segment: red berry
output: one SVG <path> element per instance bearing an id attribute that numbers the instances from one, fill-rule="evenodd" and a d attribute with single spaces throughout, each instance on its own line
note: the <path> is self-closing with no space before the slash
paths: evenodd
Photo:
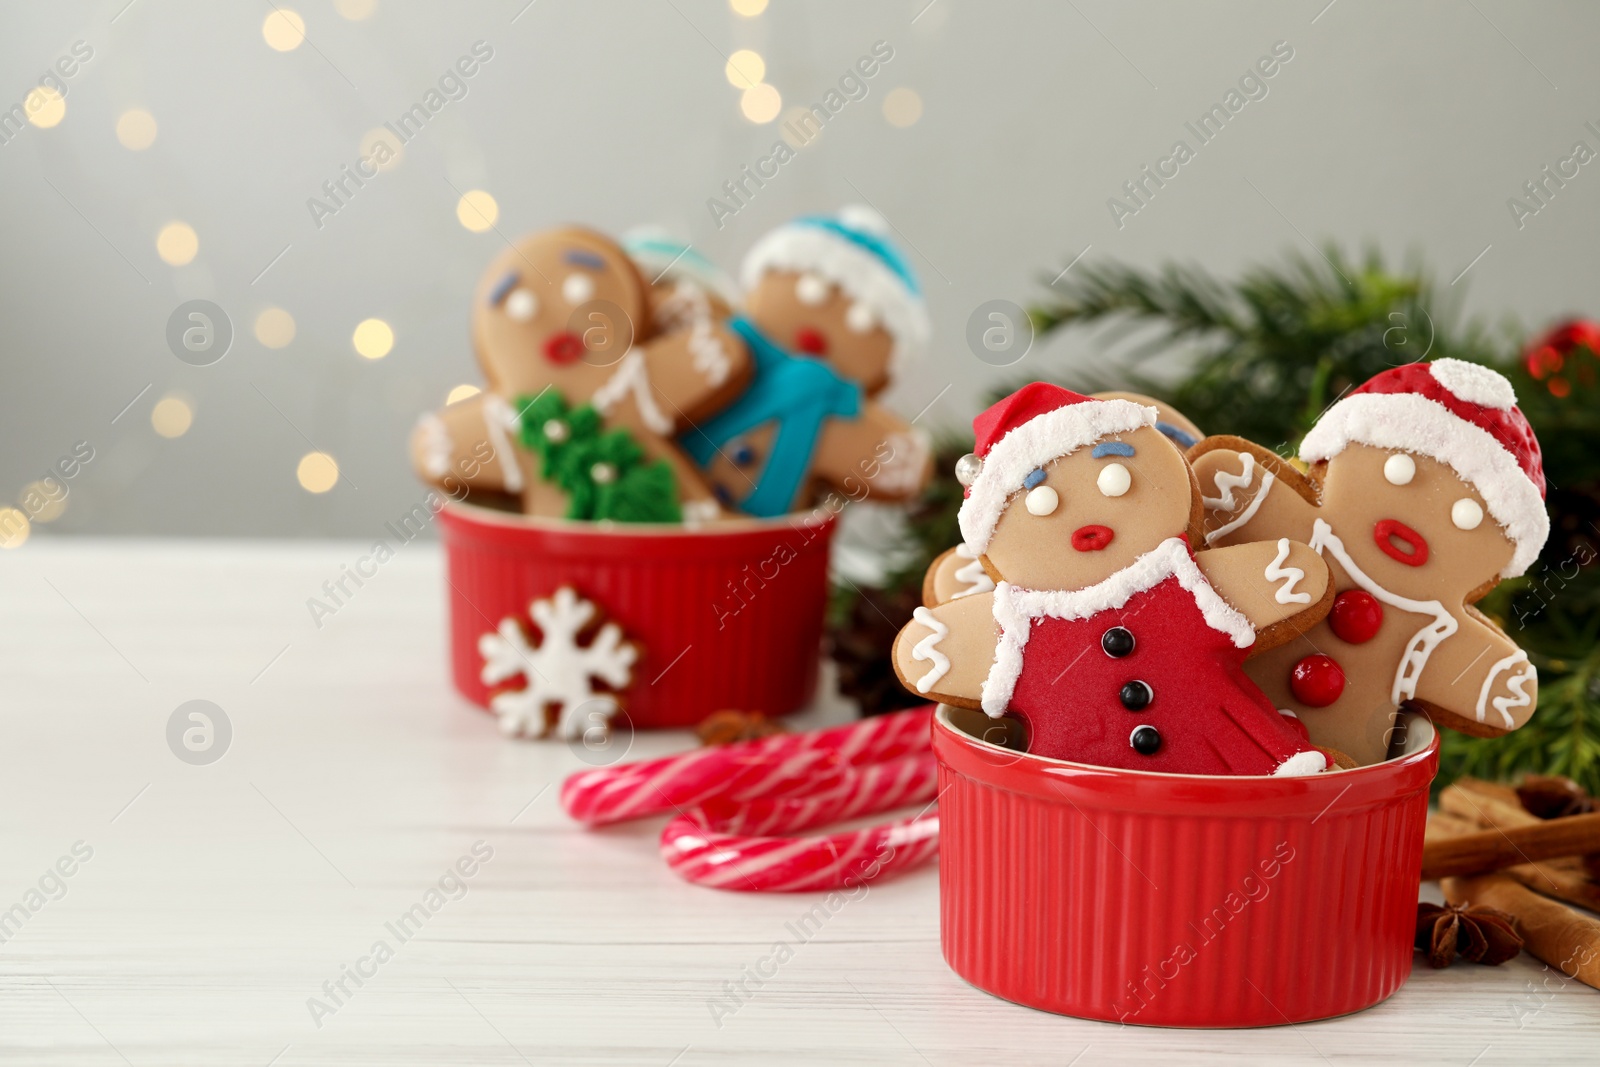
<path id="1" fill-rule="evenodd" d="M 1338 663 L 1327 655 L 1315 654 L 1304 658 L 1293 666 L 1290 680 L 1291 690 L 1297 701 L 1309 707 L 1320 708 L 1333 704 L 1340 696 L 1345 686 L 1345 675 Z"/>
<path id="2" fill-rule="evenodd" d="M 1339 638 L 1351 644 L 1360 644 L 1371 640 L 1377 633 L 1382 624 L 1384 612 L 1381 604 L 1373 595 L 1361 590 L 1349 590 L 1339 594 L 1335 599 L 1328 619 L 1330 627 Z"/>

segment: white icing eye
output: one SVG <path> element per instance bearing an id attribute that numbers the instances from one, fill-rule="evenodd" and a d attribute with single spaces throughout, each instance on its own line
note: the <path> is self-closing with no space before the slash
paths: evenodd
<path id="1" fill-rule="evenodd" d="M 562 293 L 564 298 L 569 304 L 578 305 L 584 303 L 593 297 L 595 289 L 594 282 L 591 276 L 585 273 L 572 273 L 565 278 L 562 285 Z"/>
<path id="2" fill-rule="evenodd" d="M 800 275 L 796 283 L 796 297 L 803 305 L 816 306 L 821 304 L 826 300 L 829 286 L 827 282 L 817 275 L 808 273 Z"/>
<path id="3" fill-rule="evenodd" d="M 846 323 L 849 329 L 856 333 L 869 333 L 877 324 L 877 319 L 871 308 L 866 304 L 858 302 L 850 306 L 846 314 Z"/>
<path id="4" fill-rule="evenodd" d="M 1471 498 L 1462 498 L 1453 503 L 1451 510 L 1451 517 L 1453 524 L 1458 528 L 1465 531 L 1476 529 L 1481 523 L 1484 515 L 1482 506 L 1475 500 Z"/>
<path id="5" fill-rule="evenodd" d="M 538 300 L 528 288 L 518 288 L 509 294 L 504 305 L 506 314 L 515 321 L 525 322 L 533 318 L 538 309 Z"/>
<path id="6" fill-rule="evenodd" d="M 1097 488 L 1105 497 L 1119 497 L 1125 494 L 1131 486 L 1131 474 L 1125 466 L 1119 463 L 1114 462 L 1102 467 L 1097 479 Z"/>
<path id="7" fill-rule="evenodd" d="M 1057 509 L 1059 502 L 1058 495 L 1054 489 L 1046 485 L 1040 485 L 1029 491 L 1025 498 L 1026 507 L 1030 514 L 1037 516 L 1046 516 L 1051 514 Z"/>
<path id="8" fill-rule="evenodd" d="M 1384 474 L 1387 481 L 1393 485 L 1400 486 L 1409 484 L 1414 478 L 1416 469 L 1414 460 L 1410 455 L 1403 453 L 1397 453 L 1387 458 L 1384 467 Z"/>

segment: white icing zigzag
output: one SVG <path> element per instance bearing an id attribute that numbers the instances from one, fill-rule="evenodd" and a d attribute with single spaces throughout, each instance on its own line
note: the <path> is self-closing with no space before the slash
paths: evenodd
<path id="1" fill-rule="evenodd" d="M 634 348 L 624 355 L 612 377 L 593 394 L 591 400 L 594 407 L 603 414 L 609 414 L 612 407 L 624 397 L 631 396 L 642 421 L 649 430 L 663 436 L 670 435 L 674 428 L 673 420 L 664 414 L 655 402 L 643 353 L 640 349 Z"/>
<path id="2" fill-rule="evenodd" d="M 1223 491 L 1220 497 L 1202 497 L 1202 503 L 1208 510 L 1233 512 L 1239 506 L 1234 496 L 1234 489 L 1248 487 L 1253 479 L 1255 464 L 1254 457 L 1248 453 L 1239 453 L 1244 467 L 1238 476 L 1219 471 L 1215 478 L 1217 486 Z M 1265 500 L 1275 480 L 1273 472 L 1263 470 L 1260 488 L 1237 517 L 1220 527 L 1206 533 L 1206 544 L 1211 544 L 1251 521 Z"/>
<path id="3" fill-rule="evenodd" d="M 1507 681 L 1507 688 L 1516 696 L 1499 696 L 1489 701 L 1489 695 L 1502 671 L 1509 669 L 1520 663 L 1526 663 L 1528 657 L 1524 651 L 1519 650 L 1493 664 L 1482 686 L 1475 708 L 1476 719 L 1480 722 L 1485 721 L 1486 703 L 1491 703 L 1501 715 L 1506 729 L 1514 728 L 1515 721 L 1509 709 L 1529 706 L 1533 696 L 1523 689 L 1528 683 L 1536 680 L 1536 670 L 1530 663 Z"/>
<path id="4" fill-rule="evenodd" d="M 918 692 L 926 693 L 949 671 L 950 661 L 937 647 L 938 643 L 949 634 L 948 626 L 941 621 L 926 607 L 920 606 L 914 610 L 913 619 L 932 631 L 914 646 L 912 652 L 913 661 L 928 661 L 933 665 L 917 682 Z"/>
<path id="5" fill-rule="evenodd" d="M 1283 580 L 1283 584 L 1276 589 L 1275 599 L 1278 604 L 1300 603 L 1307 604 L 1311 602 L 1311 595 L 1306 592 L 1295 592 L 1295 587 L 1305 576 L 1303 569 L 1291 566 L 1282 566 L 1288 557 L 1290 550 L 1290 542 L 1288 538 L 1279 538 L 1277 554 L 1264 571 L 1264 577 L 1268 582 L 1273 583 Z"/>
<path id="6" fill-rule="evenodd" d="M 963 541 L 955 548 L 956 556 L 971 561 L 954 571 L 955 580 L 964 584 L 965 588 L 954 594 L 951 599 L 956 599 L 966 596 L 993 591 L 996 585 L 984 568 L 979 558 L 979 554 Z"/>

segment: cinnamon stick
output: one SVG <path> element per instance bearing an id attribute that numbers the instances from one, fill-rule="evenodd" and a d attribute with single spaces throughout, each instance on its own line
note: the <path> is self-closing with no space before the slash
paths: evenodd
<path id="1" fill-rule="evenodd" d="M 1537 860 L 1579 855 L 1600 850 L 1600 812 L 1549 820 L 1535 820 L 1537 824 L 1506 828 L 1496 826 L 1488 830 L 1434 842 L 1425 846 L 1422 879 L 1432 880 L 1447 876 L 1492 871 Z"/>
<path id="2" fill-rule="evenodd" d="M 1570 977 L 1600 990 L 1600 919 L 1587 916 L 1541 896 L 1503 874 L 1490 874 L 1471 877 L 1450 877 L 1442 880 L 1441 889 L 1450 903 L 1490 907 L 1512 915 L 1530 953 Z"/>
<path id="3" fill-rule="evenodd" d="M 1442 836 L 1459 836 L 1464 832 L 1458 823 L 1463 820 L 1471 823 L 1471 830 L 1494 828 L 1509 830 L 1519 827 L 1543 825 L 1544 821 L 1506 799 L 1516 794 L 1508 787 L 1464 777 L 1445 789 L 1440 796 L 1440 811 L 1429 819 L 1429 843 Z M 1541 893 L 1600 912 L 1600 887 L 1590 866 L 1597 856 L 1592 853 L 1588 858 L 1566 857 L 1506 867 L 1503 872 L 1517 881 Z M 1447 833 L 1435 820 L 1450 820 Z"/>

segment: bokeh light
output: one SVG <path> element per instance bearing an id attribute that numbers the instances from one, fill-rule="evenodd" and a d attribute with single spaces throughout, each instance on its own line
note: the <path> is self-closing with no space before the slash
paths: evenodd
<path id="1" fill-rule="evenodd" d="M 296 474 L 299 483 L 303 489 L 314 494 L 326 493 L 337 483 L 339 472 L 337 464 L 333 457 L 324 452 L 314 451 L 306 454 L 299 461 Z"/>
<path id="2" fill-rule="evenodd" d="M 374 167 L 382 173 L 395 169 L 404 159 L 404 147 L 398 137 L 391 131 L 383 127 L 379 127 L 365 133 L 358 144 L 361 159 L 366 160 L 369 168 Z M 388 151 L 379 151 L 379 144 L 385 145 Z"/>
<path id="3" fill-rule="evenodd" d="M 31 529 L 31 525 L 25 513 L 14 507 L 0 507 L 0 549 L 13 549 L 21 546 L 28 538 Z"/>
<path id="4" fill-rule="evenodd" d="M 182 266 L 192 262 L 198 252 L 199 245 L 197 235 L 194 229 L 185 222 L 175 221 L 166 225 L 159 231 L 156 244 L 158 253 L 162 260 L 172 266 Z"/>
<path id="5" fill-rule="evenodd" d="M 262 25 L 262 34 L 267 44 L 275 50 L 282 52 L 292 51 L 305 40 L 305 24 L 303 18 L 295 11 L 285 8 L 277 8 L 266 16 Z"/>
<path id="6" fill-rule="evenodd" d="M 755 51 L 745 49 L 734 52 L 729 58 L 725 66 L 725 75 L 730 84 L 739 89 L 748 89 L 763 82 L 765 78 L 766 68 L 762 56 Z"/>
<path id="7" fill-rule="evenodd" d="M 389 324 L 382 319 L 368 318 L 359 323 L 353 332 L 352 343 L 357 353 L 366 359 L 375 360 L 383 358 L 392 350 L 394 342 L 394 333 Z"/>
<path id="8" fill-rule="evenodd" d="M 479 394 L 480 388 L 471 384 L 462 384 L 450 389 L 446 399 L 446 405 L 454 404 Z"/>
<path id="9" fill-rule="evenodd" d="M 64 97 L 54 88 L 47 86 L 39 86 L 30 91 L 25 98 L 23 105 L 28 121 L 39 128 L 49 128 L 58 125 L 64 117 L 66 108 Z"/>
<path id="10" fill-rule="evenodd" d="M 777 117 L 783 107 L 780 93 L 770 84 L 762 83 L 750 87 L 741 96 L 741 111 L 749 121 L 759 124 L 769 123 Z"/>
<path id="11" fill-rule="evenodd" d="M 165 438 L 172 439 L 183 436 L 191 427 L 193 419 L 193 413 L 189 404 L 178 396 L 168 396 L 161 399 L 153 408 L 151 414 L 151 423 L 156 433 Z"/>
<path id="12" fill-rule="evenodd" d="M 142 109 L 135 108 L 124 112 L 118 119 L 116 126 L 116 136 L 121 146 L 134 151 L 141 151 L 151 146 L 157 136 L 157 123 L 150 113 Z"/>
<path id="13" fill-rule="evenodd" d="M 470 190 L 461 196 L 456 207 L 456 214 L 459 222 L 468 230 L 475 233 L 481 233 L 492 229 L 498 218 L 498 205 L 492 195 L 482 190 Z"/>
<path id="14" fill-rule="evenodd" d="M 769 0 L 730 0 L 730 6 L 735 13 L 741 16 L 749 18 L 757 16 L 766 10 Z"/>
<path id="15" fill-rule="evenodd" d="M 254 332 L 257 339 L 263 346 L 273 349 L 283 348 L 292 342 L 296 334 L 296 324 L 292 315 L 284 309 L 277 307 L 269 307 L 261 312 L 257 317 L 254 324 Z"/>
<path id="16" fill-rule="evenodd" d="M 377 8 L 377 0 L 335 0 L 335 7 L 338 13 L 344 18 L 351 21 L 362 21 L 372 16 Z"/>
<path id="17" fill-rule="evenodd" d="M 22 503 L 32 515 L 34 522 L 47 523 L 61 516 L 66 510 L 68 498 L 61 483 L 51 484 L 41 480 L 32 482 L 25 486 L 20 497 Z"/>
<path id="18" fill-rule="evenodd" d="M 882 111 L 886 120 L 895 127 L 905 128 L 915 124 L 922 115 L 923 105 L 921 98 L 914 90 L 904 87 L 899 87 L 892 90 L 886 95 L 882 105 Z"/>

